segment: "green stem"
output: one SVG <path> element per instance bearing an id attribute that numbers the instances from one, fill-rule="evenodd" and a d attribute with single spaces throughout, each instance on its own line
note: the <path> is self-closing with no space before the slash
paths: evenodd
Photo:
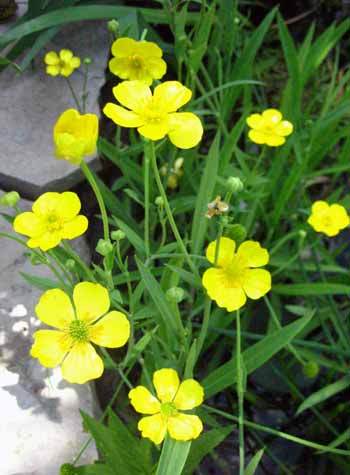
<path id="1" fill-rule="evenodd" d="M 83 81 L 82 98 L 82 113 L 85 113 L 86 111 L 86 101 L 88 96 L 87 87 L 88 75 L 89 65 L 87 64 L 85 64 L 84 75 Z"/>
<path id="2" fill-rule="evenodd" d="M 149 258 L 150 254 L 150 226 L 149 222 L 150 200 L 150 189 L 149 185 L 150 173 L 150 155 L 152 154 L 150 142 L 146 142 L 144 149 L 144 239 L 145 243 L 146 257 Z"/>
<path id="3" fill-rule="evenodd" d="M 82 113 L 82 108 L 80 104 L 79 100 L 76 93 L 75 92 L 71 82 L 69 78 L 67 77 L 66 76 L 66 81 L 72 95 L 74 101 L 76 105 L 79 112 Z"/>
<path id="4" fill-rule="evenodd" d="M 103 228 L 104 238 L 107 242 L 109 239 L 109 229 L 108 218 L 105 206 L 102 195 L 95 179 L 94 175 L 93 175 L 85 161 L 83 160 L 81 163 L 81 168 L 92 189 L 96 197 L 101 213 L 102 220 L 103 224 Z"/>
<path id="5" fill-rule="evenodd" d="M 164 206 L 168 219 L 169 223 L 174 234 L 176 240 L 180 248 L 183 253 L 188 264 L 193 273 L 198 277 L 199 277 L 197 268 L 196 268 L 191 259 L 184 243 L 179 232 L 174 219 L 172 213 L 161 179 L 159 172 L 155 153 L 154 142 L 152 141 L 150 146 L 151 152 L 151 160 L 156 182 L 158 187 L 159 192 L 164 202 Z"/>
<path id="6" fill-rule="evenodd" d="M 66 241 L 62 241 L 62 244 L 65 251 L 72 259 L 76 261 L 78 265 L 79 265 L 86 275 L 92 282 L 95 282 L 96 280 L 91 270 L 80 257 L 72 248 L 68 242 Z"/>
<path id="7" fill-rule="evenodd" d="M 241 350 L 241 340 L 240 317 L 240 312 L 238 309 L 236 312 L 236 357 L 237 381 L 236 388 L 237 386 L 238 409 L 239 414 L 238 418 L 239 432 L 239 458 L 240 462 L 239 471 L 239 475 L 244 475 L 245 461 L 244 434 L 244 396 L 243 377 L 241 363 L 242 363 Z"/>

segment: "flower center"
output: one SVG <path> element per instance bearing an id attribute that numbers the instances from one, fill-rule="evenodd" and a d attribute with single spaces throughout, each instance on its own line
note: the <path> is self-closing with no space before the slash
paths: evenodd
<path id="1" fill-rule="evenodd" d="M 142 59 L 137 55 L 132 55 L 134 56 L 131 56 L 132 67 L 137 70 L 138 70 L 142 69 L 143 65 Z"/>
<path id="2" fill-rule="evenodd" d="M 322 223 L 325 228 L 330 227 L 332 224 L 332 220 L 331 216 L 327 215 L 326 214 L 323 218 L 322 216 Z"/>
<path id="3" fill-rule="evenodd" d="M 224 269 L 228 287 L 241 287 L 241 282 L 244 277 L 245 272 L 248 267 L 245 263 L 240 260 L 236 255 L 233 259 Z"/>
<path id="4" fill-rule="evenodd" d="M 61 229 L 62 228 L 62 224 L 59 218 L 56 214 L 52 213 L 46 216 L 46 225 L 48 230 L 51 231 L 57 231 Z"/>
<path id="5" fill-rule="evenodd" d="M 176 408 L 174 403 L 170 402 L 166 402 L 168 403 L 163 403 L 162 402 L 160 411 L 162 416 L 165 418 L 176 416 L 178 412 Z"/>
<path id="6" fill-rule="evenodd" d="M 69 334 L 74 341 L 79 342 L 85 342 L 89 341 L 89 332 L 88 325 L 83 321 L 78 319 L 71 321 L 69 328 Z"/>

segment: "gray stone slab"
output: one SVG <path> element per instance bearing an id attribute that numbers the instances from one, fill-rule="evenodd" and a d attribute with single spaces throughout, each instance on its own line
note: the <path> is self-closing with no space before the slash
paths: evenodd
<path id="1" fill-rule="evenodd" d="M 12 68 L 8 68 L 0 74 L 0 124 L 1 136 L 0 159 L 0 187 L 6 190 L 16 189 L 25 197 L 33 199 L 43 192 L 68 189 L 83 179 L 79 168 L 65 161 L 55 159 L 53 154 L 52 129 L 59 115 L 65 110 L 75 106 L 65 79 L 61 76 L 53 77 L 46 75 L 43 60 L 45 53 L 50 50 L 58 51 L 63 48 L 73 49 L 74 53 L 82 58 L 89 56 L 92 60 L 88 90 L 87 111 L 99 114 L 98 98 L 100 89 L 105 81 L 104 74 L 109 50 L 108 33 L 104 22 L 89 22 L 68 24 L 57 34 L 46 48 L 36 57 L 33 68 L 29 68 L 21 75 Z M 81 91 L 83 78 L 82 68 L 73 73 L 70 78 L 76 91 Z M 90 158 L 90 162 L 95 170 L 99 165 L 97 158 Z"/>
<path id="2" fill-rule="evenodd" d="M 42 292 L 32 287 L 24 281 L 18 272 L 25 272 L 53 278 L 49 271 L 41 266 L 31 266 L 24 254 L 26 249 L 10 240 L 0 239 L 0 405 L 1 409 L 0 441 L 1 475 L 57 475 L 61 463 L 71 462 L 89 436 L 83 431 L 79 408 L 93 415 L 98 412 L 90 385 L 72 385 L 62 380 L 59 369 L 47 370 L 29 356 L 29 350 L 32 343 L 32 333 L 41 326 L 34 312 L 34 308 Z M 90 463 L 97 458 L 96 448 L 92 443 L 81 458 L 80 463 Z M 88 247 L 84 239 L 76 240 L 77 250 L 86 260 L 89 256 Z M 11 225 L 1 222 L 0 231 L 11 231 Z M 22 202 L 21 207 L 28 210 L 31 206 L 31 202 Z"/>

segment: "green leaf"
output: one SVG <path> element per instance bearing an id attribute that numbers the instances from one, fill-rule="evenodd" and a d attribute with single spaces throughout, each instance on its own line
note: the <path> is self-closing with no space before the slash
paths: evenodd
<path id="1" fill-rule="evenodd" d="M 205 167 L 202 176 L 195 208 L 192 226 L 191 236 L 192 250 L 193 254 L 200 254 L 202 250 L 203 245 L 208 224 L 208 220 L 205 216 L 208 203 L 212 200 L 215 187 L 219 161 L 219 155 L 220 135 L 218 131 L 210 148 L 206 161 Z"/>
<path id="2" fill-rule="evenodd" d="M 161 454 L 157 468 L 156 475 L 181 475 L 189 453 L 191 445 L 191 441 L 187 442 L 182 442 L 173 440 L 169 437 L 166 437 L 165 441 L 164 441 Z"/>
<path id="3" fill-rule="evenodd" d="M 258 451 L 250 461 L 244 472 L 244 475 L 254 475 L 257 468 L 262 457 L 264 453 L 264 449 L 262 449 Z"/>
<path id="4" fill-rule="evenodd" d="M 20 66 L 19 66 L 15 63 L 4 57 L 0 57 L 0 67 L 3 66 L 11 65 L 13 67 L 19 72 L 22 72 L 22 70 Z"/>
<path id="5" fill-rule="evenodd" d="M 264 364 L 277 353 L 288 345 L 292 340 L 305 326 L 311 319 L 314 313 L 310 311 L 308 314 L 292 323 L 275 332 L 270 334 L 243 352 L 243 358 L 247 374 L 248 375 Z M 228 387 L 233 385 L 236 381 L 237 376 L 236 369 L 236 359 L 234 358 L 218 368 L 205 378 L 202 384 L 204 386 L 206 399 Z"/>
<path id="6" fill-rule="evenodd" d="M 94 464 L 76 467 L 75 468 L 74 475 L 115 475 L 115 473 L 108 465 L 100 463 L 94 463 Z"/>
<path id="7" fill-rule="evenodd" d="M 215 17 L 215 10 L 216 6 L 214 1 L 211 7 L 207 10 L 203 8 L 202 14 L 198 22 L 199 27 L 197 32 L 196 32 L 193 40 L 191 49 L 189 51 L 189 64 L 192 71 L 191 72 L 195 74 L 198 70 L 200 66 L 203 57 L 207 51 L 207 48 L 209 37 Z"/>
<path id="8" fill-rule="evenodd" d="M 336 394 L 348 388 L 350 384 L 350 376 L 346 376 L 334 383 L 328 385 L 324 387 L 312 394 L 301 403 L 297 410 L 296 415 L 298 415 L 302 412 L 320 403 L 325 401 Z"/>
<path id="9" fill-rule="evenodd" d="M 143 239 L 132 229 L 125 223 L 121 219 L 115 218 L 115 221 L 117 225 L 125 234 L 127 238 L 136 250 L 141 256 L 145 256 L 146 255 L 145 251 L 145 247 Z"/>
<path id="10" fill-rule="evenodd" d="M 280 284 L 273 286 L 273 291 L 280 295 L 303 296 L 308 296 L 315 295 L 313 296 L 330 295 L 350 295 L 350 286 L 344 284 L 322 283 L 301 283 L 299 284 Z"/>
<path id="11" fill-rule="evenodd" d="M 50 279 L 37 276 L 23 272 L 20 272 L 20 275 L 31 285 L 37 288 L 45 291 L 50 289 L 57 288 L 62 288 L 61 284 L 57 281 Z"/>
<path id="12" fill-rule="evenodd" d="M 193 441 L 188 458 L 186 462 L 185 467 L 183 473 L 185 475 L 192 475 L 196 469 L 199 465 L 202 459 L 219 445 L 232 431 L 234 426 L 230 425 L 232 426 L 221 427 L 217 429 L 213 429 L 209 431 L 204 432 L 201 436 Z"/>

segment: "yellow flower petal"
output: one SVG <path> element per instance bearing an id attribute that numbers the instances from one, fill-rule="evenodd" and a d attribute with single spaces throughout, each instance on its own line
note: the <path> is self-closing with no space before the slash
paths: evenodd
<path id="1" fill-rule="evenodd" d="M 130 402 L 136 411 L 142 414 L 155 414 L 160 412 L 160 404 L 158 400 L 150 393 L 148 389 L 143 386 L 138 386 L 131 390 L 128 395 Z"/>
<path id="2" fill-rule="evenodd" d="M 264 132 L 256 130 L 251 129 L 248 133 L 248 138 L 249 136 L 250 140 L 257 144 L 265 144 L 266 142 L 266 135 Z"/>
<path id="3" fill-rule="evenodd" d="M 219 245 L 219 250 L 217 262 L 218 267 L 224 266 L 228 264 L 232 261 L 234 254 L 236 245 L 234 240 L 225 237 L 221 237 Z M 215 260 L 216 248 L 216 241 L 212 241 L 208 246 L 206 252 L 206 256 L 209 262 L 214 264 Z"/>
<path id="4" fill-rule="evenodd" d="M 263 119 L 264 119 L 269 122 L 274 124 L 278 124 L 282 119 L 282 115 L 281 112 L 276 109 L 271 109 L 273 108 L 269 109 L 266 109 L 262 114 Z"/>
<path id="5" fill-rule="evenodd" d="M 65 380 L 72 383 L 83 384 L 90 380 L 97 379 L 102 375 L 104 368 L 102 359 L 98 355 L 92 345 L 88 343 L 76 343 L 65 358 L 62 364 L 62 375 Z"/>
<path id="6" fill-rule="evenodd" d="M 67 49 L 63 49 L 59 52 L 59 56 L 62 61 L 67 62 L 71 62 L 69 61 L 73 58 L 73 54 L 71 50 Z"/>
<path id="7" fill-rule="evenodd" d="M 164 119 L 160 121 L 155 123 L 151 122 L 144 125 L 138 128 L 138 132 L 143 136 L 149 139 L 154 140 L 159 140 L 163 138 L 168 134 L 169 130 L 169 122 L 167 117 L 164 118 Z"/>
<path id="8" fill-rule="evenodd" d="M 60 197 L 60 193 L 54 192 L 46 192 L 39 197 L 33 204 L 32 209 L 35 214 L 40 216 L 45 216 L 52 213 L 56 211 L 59 205 Z"/>
<path id="9" fill-rule="evenodd" d="M 60 60 L 56 52 L 52 51 L 50 51 L 45 55 L 44 60 L 45 64 L 52 66 L 55 66 L 59 64 Z"/>
<path id="10" fill-rule="evenodd" d="M 116 311 L 111 311 L 95 324 L 90 327 L 90 340 L 94 343 L 103 347 L 116 348 L 123 347 L 128 340 L 130 335 L 130 323 L 123 313 Z"/>
<path id="11" fill-rule="evenodd" d="M 198 382 L 193 379 L 186 379 L 181 383 L 177 393 L 173 402 L 178 410 L 189 410 L 194 408 L 202 404 L 204 397 L 204 391 L 202 386 Z"/>
<path id="12" fill-rule="evenodd" d="M 161 49 L 156 43 L 147 41 L 140 41 L 136 43 L 136 51 L 135 49 L 136 54 L 140 56 L 145 58 L 147 62 L 148 61 L 150 57 L 159 58 L 161 58 L 163 53 Z"/>
<path id="13" fill-rule="evenodd" d="M 93 154 L 96 150 L 96 145 L 98 137 L 99 125 L 99 117 L 95 114 L 84 114 L 79 117 L 77 124 L 77 136 L 84 140 L 85 147 L 84 151 L 84 155 L 89 155 Z"/>
<path id="14" fill-rule="evenodd" d="M 131 76 L 130 59 L 126 57 L 121 58 L 115 57 L 109 61 L 109 69 L 111 73 L 121 78 L 122 79 L 129 79 Z"/>
<path id="15" fill-rule="evenodd" d="M 329 206 L 327 202 L 319 200 L 319 201 L 314 202 L 312 206 L 312 213 L 317 214 L 322 213 L 329 210 L 330 207 Z"/>
<path id="16" fill-rule="evenodd" d="M 194 415 L 179 414 L 176 416 L 168 418 L 167 427 L 168 431 L 171 438 L 180 441 L 186 441 L 190 440 L 195 439 L 199 436 L 203 429 L 202 423 L 199 417 Z"/>
<path id="17" fill-rule="evenodd" d="M 111 51 L 113 56 L 117 58 L 121 58 L 128 57 L 134 54 L 135 54 L 137 42 L 134 39 L 125 37 L 121 37 L 114 41 L 111 47 Z"/>
<path id="18" fill-rule="evenodd" d="M 31 349 L 30 353 L 32 357 L 37 358 L 42 365 L 49 368 L 53 368 L 59 365 L 62 361 L 64 357 L 71 347 L 72 345 L 72 341 L 66 333 L 60 331 L 50 330 L 40 330 L 34 333 L 34 343 Z"/>
<path id="19" fill-rule="evenodd" d="M 81 282 L 74 287 L 73 294 L 73 299 L 78 318 L 88 323 L 91 323 L 95 320 L 103 315 L 109 310 L 110 304 L 109 294 L 107 289 L 101 285 L 89 282 Z"/>
<path id="20" fill-rule="evenodd" d="M 138 428 L 141 433 L 142 437 L 150 439 L 153 442 L 158 445 L 163 441 L 165 436 L 167 427 L 165 422 L 160 414 L 155 414 L 155 415 L 144 417 L 140 420 L 138 424 Z"/>
<path id="21" fill-rule="evenodd" d="M 56 247 L 61 242 L 62 236 L 61 238 L 61 233 L 58 231 L 47 231 L 42 234 L 42 235 L 31 238 L 27 243 L 28 247 L 32 248 L 36 248 L 38 247 L 43 251 L 47 251 Z"/>
<path id="22" fill-rule="evenodd" d="M 124 81 L 113 88 L 113 93 L 118 101 L 125 107 L 133 111 L 138 112 L 142 111 L 150 102 L 152 98 L 152 94 L 150 88 L 144 83 L 140 81 Z"/>
<path id="23" fill-rule="evenodd" d="M 269 134 L 265 134 L 265 138 L 266 142 L 265 142 L 268 146 L 272 147 L 276 147 L 284 144 L 286 140 L 285 139 L 284 137 L 274 134 L 276 133 L 273 133 Z"/>
<path id="24" fill-rule="evenodd" d="M 205 272 L 202 278 L 202 282 L 207 291 L 209 297 L 216 302 L 219 307 L 224 308 L 230 312 L 231 312 L 240 308 L 246 303 L 246 296 L 242 288 L 236 286 L 236 281 L 231 288 L 230 284 L 229 275 L 227 275 L 224 269 L 209 268 Z"/>
<path id="25" fill-rule="evenodd" d="M 338 204 L 332 204 L 330 207 L 330 212 L 334 221 L 336 225 L 339 229 L 345 229 L 350 224 L 350 220 L 345 208 L 342 206 Z"/>
<path id="26" fill-rule="evenodd" d="M 276 129 L 274 129 L 277 134 L 282 136 L 286 136 L 290 135 L 293 131 L 293 125 L 289 121 L 283 120 L 274 128 Z"/>
<path id="27" fill-rule="evenodd" d="M 244 275 L 242 286 L 248 297 L 255 300 L 260 298 L 270 291 L 271 287 L 271 274 L 267 271 L 263 269 L 247 269 Z"/>
<path id="28" fill-rule="evenodd" d="M 74 239 L 79 236 L 83 234 L 84 234 L 88 227 L 88 220 L 85 216 L 81 215 L 79 215 L 70 221 L 65 223 L 64 224 L 62 229 L 61 234 L 62 239 Z"/>
<path id="29" fill-rule="evenodd" d="M 46 73 L 54 77 L 60 74 L 60 67 L 57 65 L 48 65 L 46 68 Z"/>
<path id="30" fill-rule="evenodd" d="M 190 100 L 192 96 L 192 91 L 184 86 L 180 82 L 174 81 L 167 81 L 157 86 L 154 90 L 154 100 L 164 111 L 169 112 L 174 112 L 176 111 Z"/>
<path id="31" fill-rule="evenodd" d="M 179 378 L 177 373 L 175 370 L 168 368 L 164 368 L 154 372 L 153 377 L 153 382 L 158 398 L 162 403 L 167 402 L 172 402 L 175 396 L 180 384 Z"/>
<path id="32" fill-rule="evenodd" d="M 35 309 L 36 314 L 40 320 L 48 325 L 61 329 L 65 329 L 74 318 L 74 311 L 70 299 L 66 293 L 59 289 L 52 289 L 45 292 L 41 297 Z"/>
<path id="33" fill-rule="evenodd" d="M 77 194 L 73 192 L 64 192 L 59 195 L 59 198 L 56 209 L 58 215 L 65 220 L 70 220 L 78 215 L 81 208 L 81 203 L 79 198 Z"/>
<path id="34" fill-rule="evenodd" d="M 266 265 L 269 261 L 269 254 L 267 250 L 261 247 L 260 243 L 256 241 L 249 241 L 251 240 L 243 242 L 238 249 L 237 254 L 240 260 L 245 262 L 248 267 L 260 267 Z"/>
<path id="35" fill-rule="evenodd" d="M 203 133 L 203 128 L 202 124 L 200 120 L 195 114 L 187 112 L 181 113 L 173 113 L 168 115 L 169 121 L 169 127 L 170 129 L 168 134 L 171 142 L 176 146 L 183 149 L 188 149 L 193 147 L 197 145 L 200 141 L 202 137 Z"/>
<path id="36" fill-rule="evenodd" d="M 69 77 L 73 72 L 74 71 L 73 67 L 69 64 L 67 64 L 63 66 L 60 71 L 60 74 L 65 77 Z"/>
<path id="37" fill-rule="evenodd" d="M 254 129 L 259 128 L 263 125 L 264 122 L 262 117 L 261 114 L 255 113 L 253 114 L 251 114 L 246 120 L 247 125 L 250 127 Z"/>
<path id="38" fill-rule="evenodd" d="M 152 78 L 157 79 L 161 79 L 164 75 L 165 74 L 167 69 L 167 65 L 165 61 L 159 57 L 159 58 L 152 57 L 147 59 L 147 69 L 152 77 Z"/>
<path id="39" fill-rule="evenodd" d="M 111 119 L 114 123 L 123 127 L 141 127 L 144 123 L 144 119 L 140 116 L 134 112 L 128 110 L 115 104 L 111 103 L 107 103 L 104 108 L 103 111 L 106 116 Z"/>
<path id="40" fill-rule="evenodd" d="M 79 57 L 73 57 L 70 62 L 71 66 L 75 69 L 80 67 L 81 63 L 81 61 Z"/>
<path id="41" fill-rule="evenodd" d="M 14 230 L 18 233 L 23 234 L 30 237 L 39 236 L 45 231 L 45 226 L 42 219 L 31 212 L 25 212 L 16 216 L 16 217 L 13 223 Z"/>

